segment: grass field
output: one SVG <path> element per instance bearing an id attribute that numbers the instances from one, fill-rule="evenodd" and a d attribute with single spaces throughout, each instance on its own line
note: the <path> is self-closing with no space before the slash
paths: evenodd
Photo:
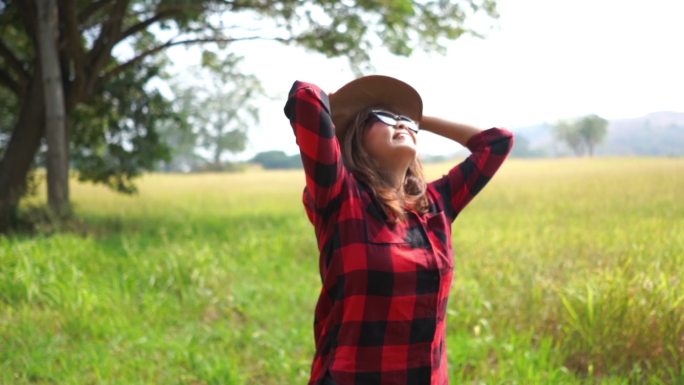
<path id="1" fill-rule="evenodd" d="M 301 206 L 302 171 L 272 172 L 259 171 L 241 174 L 149 175 L 139 181 L 140 193 L 132 197 L 116 195 L 100 187 L 73 183 L 72 196 L 80 222 L 70 225 L 71 230 L 49 235 L 0 237 L 0 384 L 306 384 L 313 350 L 313 308 L 320 287 L 315 238 Z M 448 312 L 448 352 L 452 384 L 684 384 L 684 159 L 595 159 L 509 160 L 486 189 L 466 209 L 454 224 L 456 275 Z M 445 172 L 450 165 L 429 165 L 427 172 L 433 178 Z"/>

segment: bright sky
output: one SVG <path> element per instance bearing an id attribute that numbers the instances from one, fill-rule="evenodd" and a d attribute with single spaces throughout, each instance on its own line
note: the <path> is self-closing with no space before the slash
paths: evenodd
<path id="1" fill-rule="evenodd" d="M 493 21 L 485 39 L 463 37 L 450 44 L 447 55 L 417 53 L 409 59 L 382 53 L 372 55 L 376 73 L 398 77 L 415 87 L 424 99 L 424 113 L 481 126 L 521 127 L 594 113 L 609 119 L 641 116 L 654 111 L 684 111 L 684 0 L 498 0 L 500 18 Z M 237 158 L 245 159 L 258 152 L 277 149 L 292 154 L 298 151 L 282 109 L 290 86 L 295 79 L 316 83 L 327 91 L 333 91 L 354 78 L 345 59 L 329 59 L 294 48 L 267 42 L 248 42 L 240 46 L 247 58 L 245 67 L 259 76 L 273 100 L 262 104 L 261 125 L 250 130 L 250 143 L 247 151 Z M 419 142 L 420 152 L 437 154 L 454 153 L 460 148 L 429 133 L 420 133 Z"/>

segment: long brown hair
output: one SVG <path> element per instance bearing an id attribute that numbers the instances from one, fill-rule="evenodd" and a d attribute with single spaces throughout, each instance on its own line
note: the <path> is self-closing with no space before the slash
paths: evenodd
<path id="1" fill-rule="evenodd" d="M 408 167 L 402 189 L 397 191 L 387 183 L 380 173 L 375 161 L 364 147 L 364 133 L 371 124 L 370 113 L 373 108 L 369 107 L 361 111 L 355 118 L 346 131 L 342 141 L 342 153 L 343 161 L 348 170 L 353 173 L 356 178 L 368 185 L 381 204 L 389 222 L 394 223 L 404 220 L 406 215 L 404 208 L 411 208 L 422 214 L 427 213 L 429 206 L 428 198 L 426 194 L 427 184 L 424 177 L 421 163 L 417 155 Z"/>

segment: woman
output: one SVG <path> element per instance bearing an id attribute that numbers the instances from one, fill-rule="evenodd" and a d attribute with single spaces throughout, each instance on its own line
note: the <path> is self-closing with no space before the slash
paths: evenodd
<path id="1" fill-rule="evenodd" d="M 300 150 L 306 176 L 303 200 L 308 217 L 314 226 L 320 252 L 319 267 L 323 286 L 315 310 L 314 330 L 316 350 L 309 384 L 324 385 L 396 384 L 407 385 L 448 383 L 445 337 L 445 316 L 453 269 L 451 224 L 460 212 L 491 178 L 510 152 L 514 137 L 508 130 L 494 128 L 482 131 L 473 127 L 422 115 L 422 99 L 411 86 L 394 78 L 374 75 L 356 79 L 329 96 L 311 83 L 294 82 L 284 111 L 293 128 Z M 443 177 L 430 183 L 425 182 L 415 148 L 419 127 L 460 143 L 473 153 Z"/>

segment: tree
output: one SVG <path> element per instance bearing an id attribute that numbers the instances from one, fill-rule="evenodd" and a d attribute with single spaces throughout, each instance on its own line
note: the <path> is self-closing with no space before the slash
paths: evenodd
<path id="1" fill-rule="evenodd" d="M 608 121 L 596 115 L 588 115 L 571 121 L 560 121 L 554 128 L 554 132 L 556 137 L 567 144 L 577 156 L 581 156 L 586 153 L 593 157 L 595 146 L 604 140 L 607 132 Z"/>
<path id="2" fill-rule="evenodd" d="M 243 151 L 247 143 L 247 128 L 259 123 L 259 114 L 255 103 L 264 92 L 258 79 L 254 75 L 242 73 L 239 65 L 241 58 L 235 55 L 220 56 L 210 51 L 204 51 L 201 69 L 193 69 L 193 78 L 201 80 L 191 85 L 177 85 L 173 87 L 176 102 L 180 113 L 185 117 L 191 131 L 187 133 L 196 144 L 212 153 L 208 160 L 212 164 L 202 169 L 223 170 L 223 157 L 228 152 L 233 153 Z"/>
<path id="3" fill-rule="evenodd" d="M 193 44 L 212 44 L 225 51 L 236 41 L 267 39 L 301 46 L 331 56 L 345 56 L 356 69 L 367 63 L 369 50 L 378 44 L 385 45 L 393 54 L 408 55 L 413 49 L 442 50 L 446 41 L 472 31 L 464 26 L 465 20 L 477 11 L 496 17 L 495 0 L 445 1 L 417 1 L 399 0 L 390 2 L 271 0 L 58 0 L 59 18 L 57 44 L 64 99 L 65 133 L 70 149 L 71 166 L 76 168 L 80 178 L 102 183 L 124 192 L 134 191 L 133 178 L 168 155 L 168 150 L 160 140 L 156 129 L 161 122 L 175 119 L 167 100 L 150 86 L 149 80 L 163 75 L 165 62 L 162 54 L 168 47 Z M 27 177 L 45 134 L 46 110 L 38 44 L 37 0 L 0 0 L 0 92 L 11 97 L 6 103 L 18 107 L 9 111 L 10 127 L 3 127 L 0 169 L 0 233 L 8 230 L 16 216 L 19 201 L 25 191 Z M 113 55 L 114 48 L 126 47 L 130 54 Z"/>
<path id="4" fill-rule="evenodd" d="M 58 30 L 58 8 L 55 0 L 46 0 L 36 2 L 38 10 L 38 40 L 40 52 L 40 62 L 42 73 L 42 80 L 44 84 L 44 96 L 46 120 L 48 196 L 48 203 L 53 213 L 59 217 L 66 215 L 70 210 L 69 205 L 67 140 L 66 139 L 63 92 L 57 44 Z"/>
<path id="5" fill-rule="evenodd" d="M 595 146 L 600 143 L 605 139 L 607 133 L 608 121 L 597 115 L 590 115 L 580 118 L 577 124 L 580 136 L 590 157 L 594 155 Z"/>

